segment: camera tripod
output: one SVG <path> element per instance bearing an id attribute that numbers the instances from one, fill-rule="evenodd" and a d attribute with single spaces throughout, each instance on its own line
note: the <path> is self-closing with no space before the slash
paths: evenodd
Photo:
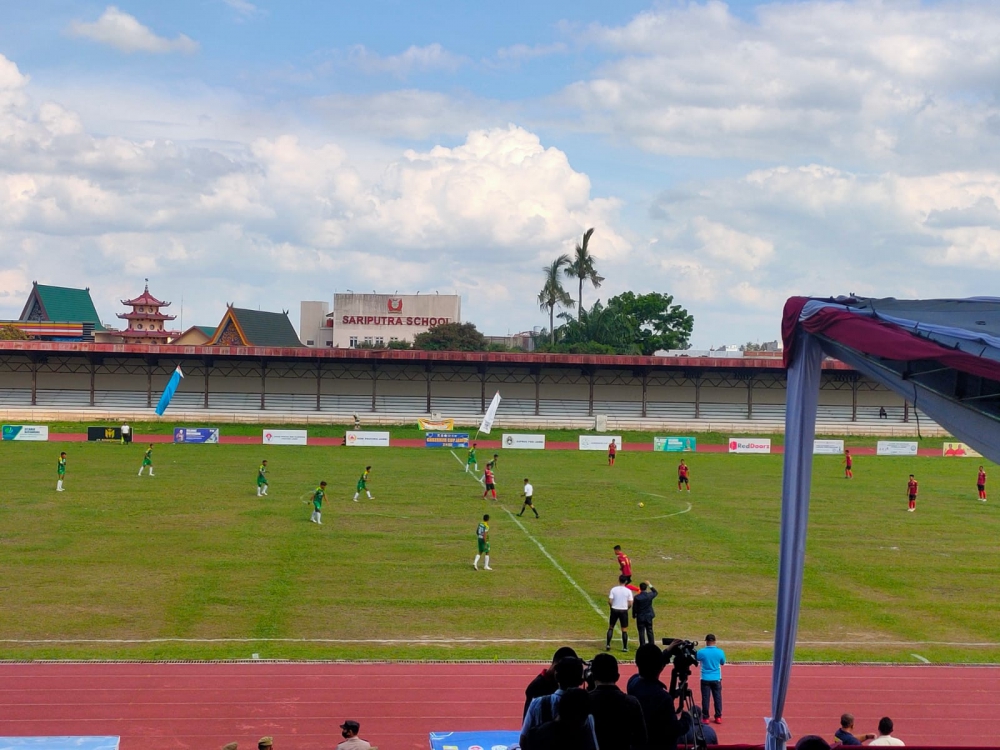
<path id="1" fill-rule="evenodd" d="M 675 666 L 671 674 L 670 691 L 671 695 L 678 700 L 678 706 L 681 710 L 686 711 L 691 718 L 693 742 L 686 742 L 679 738 L 677 744 L 678 750 L 705 750 L 707 746 L 701 720 L 697 719 L 695 709 L 696 705 L 693 694 L 689 687 L 688 682 L 690 674 L 690 667 L 685 670 L 679 669 Z"/>

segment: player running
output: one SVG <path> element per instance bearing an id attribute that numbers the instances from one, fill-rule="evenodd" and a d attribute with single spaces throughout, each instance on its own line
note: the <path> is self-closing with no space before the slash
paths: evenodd
<path id="1" fill-rule="evenodd" d="M 268 485 L 268 481 L 266 477 L 267 469 L 267 461 L 265 458 L 259 466 L 257 478 L 257 497 L 267 496 Z"/>
<path id="2" fill-rule="evenodd" d="M 978 469 L 977 484 L 979 499 L 983 502 L 987 502 L 987 497 L 985 488 L 987 476 L 983 466 L 981 464 Z"/>
<path id="3" fill-rule="evenodd" d="M 315 490 L 312 501 L 313 502 L 314 510 L 311 516 L 311 521 L 320 525 L 322 525 L 321 516 L 322 506 L 326 496 L 326 490 L 327 482 L 321 480 L 319 487 Z"/>
<path id="4" fill-rule="evenodd" d="M 533 511 L 536 518 L 539 518 L 539 515 L 533 504 L 533 488 L 527 477 L 524 480 L 524 491 L 523 489 L 524 502 L 521 510 L 518 515 L 519 517 L 523 515 L 525 509 L 529 509 Z"/>
<path id="5" fill-rule="evenodd" d="M 908 500 L 908 512 L 914 512 L 915 510 L 916 500 L 918 492 L 918 483 L 913 474 L 910 474 L 907 486 Z"/>
<path id="6" fill-rule="evenodd" d="M 473 568 L 478 571 L 478 563 L 481 556 L 484 556 L 484 569 L 488 571 L 492 570 L 489 565 L 490 544 L 489 541 L 489 527 L 488 522 L 490 517 L 487 513 L 479 524 L 476 531 L 478 548 L 478 552 L 474 559 Z"/>
<path id="7" fill-rule="evenodd" d="M 56 490 L 60 492 L 64 490 L 63 484 L 66 472 L 67 456 L 66 452 L 61 452 L 57 465 L 57 485 Z"/>
<path id="8" fill-rule="evenodd" d="M 488 494 L 492 492 L 492 499 L 496 500 L 497 496 L 495 486 L 495 479 L 492 466 L 493 465 L 489 464 L 486 467 L 484 475 L 484 483 L 485 489 L 483 495 L 483 499 L 486 499 Z"/>
<path id="9" fill-rule="evenodd" d="M 467 463 L 465 469 L 467 474 L 470 470 L 470 466 L 475 473 L 478 473 L 478 463 L 476 453 L 477 445 L 474 441 L 468 451 Z"/>
<path id="10" fill-rule="evenodd" d="M 616 440 L 614 438 L 608 446 L 608 465 L 613 467 L 615 460 L 617 449 Z"/>
<path id="11" fill-rule="evenodd" d="M 152 456 L 153 444 L 150 443 L 144 455 L 141 467 L 138 473 L 138 476 L 142 476 L 143 471 L 147 466 L 149 469 L 149 476 L 151 477 L 155 476 L 153 470 Z"/>
<path id="12" fill-rule="evenodd" d="M 686 487 L 687 491 L 690 492 L 689 473 L 689 468 L 682 458 L 677 470 L 678 472 L 678 491 L 682 491 L 682 484 Z"/>
<path id="13" fill-rule="evenodd" d="M 365 469 L 358 481 L 356 487 L 356 491 L 353 498 L 353 502 L 357 502 L 362 491 L 366 493 L 368 499 L 374 499 L 367 487 L 367 480 L 372 467 L 370 465 L 365 467 Z"/>
<path id="14" fill-rule="evenodd" d="M 622 550 L 621 545 L 615 545 L 613 549 L 614 549 L 620 569 L 620 575 L 626 579 L 622 582 L 625 584 L 631 584 L 631 580 L 632 572 L 630 559 Z"/>
<path id="15" fill-rule="evenodd" d="M 845 449 L 844 457 L 843 461 L 845 468 L 845 479 L 852 479 L 853 477 L 852 466 L 853 468 L 853 458 L 851 454 L 849 449 Z"/>

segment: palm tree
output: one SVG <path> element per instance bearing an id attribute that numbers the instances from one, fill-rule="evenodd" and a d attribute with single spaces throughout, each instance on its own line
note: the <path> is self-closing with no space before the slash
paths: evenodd
<path id="1" fill-rule="evenodd" d="M 604 278 L 597 273 L 595 266 L 597 258 L 590 254 L 588 248 L 589 241 L 595 229 L 591 228 L 584 233 L 582 243 L 576 245 L 574 258 L 567 265 L 564 271 L 567 276 L 578 279 L 579 283 L 578 292 L 578 321 L 583 310 L 582 301 L 582 288 L 585 280 L 589 280 L 595 289 L 600 287 Z"/>
<path id="2" fill-rule="evenodd" d="M 550 341 L 553 345 L 555 341 L 554 324 L 554 310 L 557 305 L 565 307 L 571 306 L 574 302 L 561 284 L 560 271 L 571 263 L 570 257 L 566 254 L 562 254 L 549 265 L 542 268 L 545 276 L 545 282 L 537 298 L 541 311 L 548 309 L 550 316 Z"/>

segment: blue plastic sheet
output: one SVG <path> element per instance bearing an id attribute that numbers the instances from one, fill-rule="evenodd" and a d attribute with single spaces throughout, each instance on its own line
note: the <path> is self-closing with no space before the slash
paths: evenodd
<path id="1" fill-rule="evenodd" d="M 441 732 L 431 732 L 430 737 L 430 744 L 431 750 L 512 750 L 519 747 L 519 731 L 502 730 L 504 731 Z"/>
<path id="2" fill-rule="evenodd" d="M 55 737 L 0 737 L 0 750 L 118 750 L 120 737 L 116 736 L 59 736 Z"/>

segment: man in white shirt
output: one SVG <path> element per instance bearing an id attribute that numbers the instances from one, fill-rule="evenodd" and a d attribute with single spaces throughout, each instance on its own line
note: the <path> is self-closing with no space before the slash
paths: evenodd
<path id="1" fill-rule="evenodd" d="M 521 510 L 518 515 L 519 516 L 523 515 L 525 509 L 529 509 L 533 511 L 536 518 L 540 516 L 533 505 L 533 488 L 527 477 L 524 480 L 524 491 L 523 489 L 524 502 Z"/>
<path id="2" fill-rule="evenodd" d="M 905 743 L 899 739 L 891 736 L 894 729 L 893 721 L 888 717 L 882 717 L 879 722 L 878 727 L 879 736 L 870 742 L 868 746 L 905 746 Z"/>
<path id="3" fill-rule="evenodd" d="M 615 624 L 620 623 L 623 649 L 623 653 L 628 651 L 628 620 L 629 610 L 633 603 L 633 592 L 626 587 L 627 579 L 626 575 L 619 575 L 619 585 L 612 588 L 608 597 L 610 608 L 609 626 L 607 632 L 606 651 L 610 650 Z"/>
<path id="4" fill-rule="evenodd" d="M 131 428 L 127 423 L 123 423 L 121 430 L 121 444 L 127 444 L 131 443 Z"/>

